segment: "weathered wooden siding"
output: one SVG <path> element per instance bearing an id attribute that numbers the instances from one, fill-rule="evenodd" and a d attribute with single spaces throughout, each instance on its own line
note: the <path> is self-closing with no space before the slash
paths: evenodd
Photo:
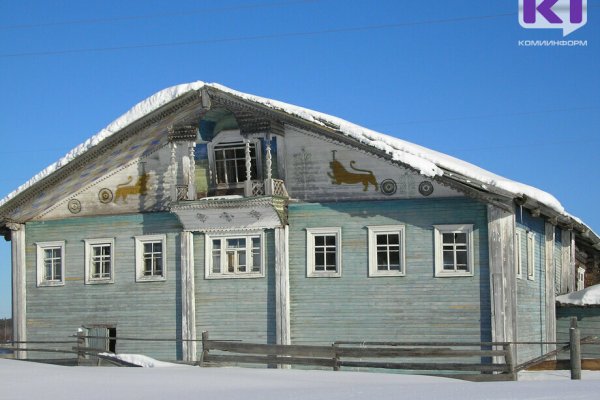
<path id="1" fill-rule="evenodd" d="M 311 204 L 293 203 L 289 205 L 290 237 L 290 286 L 292 343 L 330 343 L 334 340 L 445 340 L 490 341 L 491 333 L 488 259 L 487 214 L 486 205 L 467 199 L 428 199 L 424 200 L 408 200 Z M 433 224 L 474 224 L 474 277 L 435 278 L 433 252 L 434 247 Z M 367 225 L 406 224 L 406 276 L 368 278 L 368 259 Z M 342 227 L 342 276 L 338 278 L 306 278 L 306 227 Z"/>
<path id="2" fill-rule="evenodd" d="M 180 226 L 174 215 L 167 213 L 153 213 L 104 217 L 74 218 L 43 222 L 32 222 L 27 224 L 27 320 L 28 340 L 61 340 L 75 334 L 82 325 L 99 324 L 109 324 L 117 327 L 117 336 L 176 338 L 180 337 L 180 295 L 179 288 Z M 165 233 L 167 237 L 167 273 L 165 281 L 135 283 L 135 258 L 134 235 Z M 84 284 L 84 238 L 114 238 L 114 283 L 89 285 Z M 36 242 L 65 240 L 65 285 L 58 287 L 36 287 Z M 173 343 L 117 341 L 117 351 L 124 353 L 140 353 L 162 359 L 172 360 L 180 357 L 180 346 Z M 56 357 L 56 354 L 40 353 L 31 353 L 30 357 Z"/>
<path id="3" fill-rule="evenodd" d="M 242 340 L 260 343 L 275 343 L 276 324 L 275 303 L 275 243 L 273 230 L 267 230 L 265 236 L 266 269 L 264 277 L 256 278 L 243 278 L 205 279 L 205 273 L 204 234 L 198 233 L 194 234 L 196 309 L 196 329 L 198 336 L 204 331 L 208 331 L 211 337 L 218 339 L 227 339 Z"/>
<path id="4" fill-rule="evenodd" d="M 522 277 L 517 280 L 517 341 L 546 341 L 545 287 L 546 283 L 545 264 L 545 221 L 541 218 L 534 218 L 524 209 L 522 213 L 517 212 L 517 231 L 521 232 L 522 241 L 520 245 L 522 260 Z M 545 346 L 539 345 L 517 345 L 518 362 L 522 362 L 533 358 L 542 354 Z M 534 278 L 529 280 L 528 273 L 529 269 L 528 260 L 528 232 L 534 233 Z"/>
<path id="5" fill-rule="evenodd" d="M 557 295 L 561 294 L 561 287 L 562 265 L 562 230 L 558 228 L 555 228 L 554 258 L 555 272 L 555 294 Z"/>
<path id="6" fill-rule="evenodd" d="M 600 336 L 600 307 L 559 306 L 556 310 L 557 318 L 557 341 L 565 342 L 569 342 L 569 336 L 570 320 L 572 316 L 577 317 L 579 327 L 581 332 L 580 334 L 582 339 L 589 336 Z M 600 359 L 600 345 L 582 345 L 582 357 Z M 562 353 L 559 358 L 567 358 L 569 353 Z"/>

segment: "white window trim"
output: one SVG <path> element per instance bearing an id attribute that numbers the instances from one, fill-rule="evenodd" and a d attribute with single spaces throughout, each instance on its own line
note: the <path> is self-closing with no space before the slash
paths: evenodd
<path id="1" fill-rule="evenodd" d="M 578 266 L 577 271 L 576 291 L 583 290 L 585 287 L 585 275 L 586 271 L 584 267 L 579 267 Z"/>
<path id="2" fill-rule="evenodd" d="M 135 246 L 135 262 L 136 282 L 148 282 L 165 281 L 167 272 L 167 262 L 166 239 L 166 234 L 158 234 L 154 235 L 134 236 Z M 162 242 L 162 276 L 144 276 L 144 264 L 143 260 L 144 250 L 144 243 L 149 242 Z"/>
<path id="3" fill-rule="evenodd" d="M 37 287 L 45 287 L 64 286 L 65 278 L 65 241 L 52 241 L 50 242 L 43 242 L 35 243 L 36 247 L 36 257 L 37 279 Z M 46 280 L 44 276 L 45 275 L 44 256 L 44 250 L 50 248 L 61 248 L 61 280 Z"/>
<path id="4" fill-rule="evenodd" d="M 306 228 L 307 238 L 307 277 L 341 277 L 342 271 L 342 231 L 340 227 L 322 227 L 318 228 Z M 315 271 L 315 265 L 314 252 L 315 250 L 314 237 L 320 235 L 325 235 L 323 234 L 336 235 L 336 264 L 337 268 L 336 271 Z"/>
<path id="5" fill-rule="evenodd" d="M 527 235 L 527 280 L 535 280 L 535 236 L 534 232 L 528 232 Z"/>
<path id="6" fill-rule="evenodd" d="M 516 274 L 517 278 L 522 279 L 523 277 L 523 257 L 521 245 L 522 243 L 522 232 L 518 231 L 517 231 L 515 235 L 515 254 Z"/>
<path id="7" fill-rule="evenodd" d="M 95 239 L 84 239 L 85 245 L 85 284 L 101 284 L 114 283 L 115 267 L 115 251 L 114 238 L 97 238 Z M 92 246 L 99 245 L 102 244 L 106 244 L 110 245 L 111 249 L 111 269 L 109 278 L 91 278 L 91 258 L 92 254 L 91 250 Z"/>
<path id="8" fill-rule="evenodd" d="M 239 142 L 245 143 L 247 141 L 255 145 L 257 175 L 256 180 L 262 180 L 262 149 L 260 139 L 244 139 L 239 130 L 223 130 L 207 144 L 207 149 L 210 169 L 213 171 L 210 184 L 216 187 L 217 174 L 215 156 L 215 147 L 228 143 Z M 236 183 L 219 184 L 230 188 L 239 187 L 244 187 L 244 180 Z"/>
<path id="9" fill-rule="evenodd" d="M 367 226 L 368 232 L 368 242 L 369 260 L 368 277 L 374 277 L 405 276 L 405 225 L 385 225 L 383 226 Z M 379 271 L 377 267 L 377 241 L 376 239 L 378 234 L 400 234 L 400 239 L 399 243 L 400 249 L 400 271 Z"/>
<path id="10" fill-rule="evenodd" d="M 473 225 L 471 224 L 454 224 L 452 225 L 434 225 L 434 243 L 435 253 L 434 257 L 435 271 L 435 277 L 465 277 L 474 276 Z M 448 271 L 443 269 L 442 233 L 467 233 L 467 255 L 468 271 Z"/>
<path id="11" fill-rule="evenodd" d="M 265 242 L 265 236 L 264 231 L 233 231 L 229 232 L 217 233 L 205 232 L 205 279 L 238 279 L 261 278 L 265 276 L 266 265 Z M 257 237 L 260 239 L 261 253 L 261 267 L 260 272 L 229 272 L 213 273 L 212 258 L 212 239 L 228 239 L 245 238 L 247 245 L 251 246 L 251 239 Z M 225 257 L 221 257 L 222 261 Z"/>

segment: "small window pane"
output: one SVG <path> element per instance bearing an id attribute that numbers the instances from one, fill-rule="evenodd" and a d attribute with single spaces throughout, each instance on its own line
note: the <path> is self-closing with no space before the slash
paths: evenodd
<path id="1" fill-rule="evenodd" d="M 396 245 L 400 244 L 399 243 L 400 237 L 398 234 L 392 234 L 388 236 L 388 240 L 389 244 Z"/>
<path id="2" fill-rule="evenodd" d="M 326 235 L 326 245 L 331 246 L 335 246 L 336 242 L 336 237 L 332 235 L 328 235 L 327 237 Z"/>
<path id="3" fill-rule="evenodd" d="M 388 239 L 387 235 L 381 234 L 380 234 L 376 236 L 376 241 L 378 245 L 387 244 L 387 239 Z"/>
<path id="4" fill-rule="evenodd" d="M 323 246 L 325 243 L 325 237 L 323 236 L 315 236 L 314 239 L 315 245 L 318 246 Z"/>
<path id="5" fill-rule="evenodd" d="M 454 255 L 453 251 L 449 250 L 445 250 L 443 253 L 443 268 L 446 270 L 453 270 L 454 268 Z"/>
<path id="6" fill-rule="evenodd" d="M 442 233 L 443 243 L 454 243 L 454 234 L 452 233 Z"/>

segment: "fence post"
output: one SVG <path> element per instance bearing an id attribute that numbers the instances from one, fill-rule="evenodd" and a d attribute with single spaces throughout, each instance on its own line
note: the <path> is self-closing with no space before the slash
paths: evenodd
<path id="1" fill-rule="evenodd" d="M 84 333 L 82 329 L 79 329 L 77 332 L 77 365 L 81 365 L 85 355 L 84 354 L 85 340 Z"/>
<path id="2" fill-rule="evenodd" d="M 202 334 L 202 353 L 201 358 L 199 364 L 199 366 L 203 366 L 203 364 L 208 355 L 209 351 L 207 343 L 209 339 L 209 336 L 208 331 L 203 331 Z"/>
<path id="3" fill-rule="evenodd" d="M 510 377 L 510 379 L 514 381 L 518 380 L 518 377 L 516 372 L 514 355 L 513 350 L 513 346 L 511 343 L 508 343 L 504 344 L 503 348 L 505 355 L 505 362 L 508 368 L 508 373 Z"/>
<path id="4" fill-rule="evenodd" d="M 340 369 L 339 362 L 338 345 L 335 343 L 333 343 L 332 346 L 334 352 L 334 356 L 333 360 L 334 362 L 333 371 L 339 371 Z"/>
<path id="5" fill-rule="evenodd" d="M 571 379 L 574 380 L 581 380 L 581 351 L 580 332 L 577 326 L 577 317 L 571 317 L 570 338 L 570 357 Z"/>

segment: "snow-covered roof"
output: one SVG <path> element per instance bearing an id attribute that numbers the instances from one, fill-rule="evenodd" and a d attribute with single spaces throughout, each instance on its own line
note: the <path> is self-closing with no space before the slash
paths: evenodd
<path id="1" fill-rule="evenodd" d="M 134 122 L 183 95 L 204 88 L 211 88 L 263 106 L 273 110 L 280 111 L 314 124 L 326 127 L 337 126 L 340 133 L 357 140 L 376 149 L 383 151 L 391 156 L 393 160 L 407 164 L 424 175 L 430 177 L 449 175 L 449 171 L 478 183 L 482 189 L 492 191 L 497 190 L 510 193 L 516 197 L 527 197 L 563 216 L 581 224 L 581 220 L 569 214 L 555 197 L 546 192 L 531 186 L 502 177 L 469 163 L 436 151 L 362 127 L 337 117 L 278 101 L 240 92 L 218 84 L 199 81 L 166 88 L 139 103 L 89 139 L 72 150 L 56 162 L 46 168 L 0 201 L 0 206 L 70 162 L 107 138 Z"/>
<path id="2" fill-rule="evenodd" d="M 556 297 L 556 301 L 562 304 L 579 305 L 600 305 L 600 284 L 591 286 L 582 290 L 562 295 Z"/>

